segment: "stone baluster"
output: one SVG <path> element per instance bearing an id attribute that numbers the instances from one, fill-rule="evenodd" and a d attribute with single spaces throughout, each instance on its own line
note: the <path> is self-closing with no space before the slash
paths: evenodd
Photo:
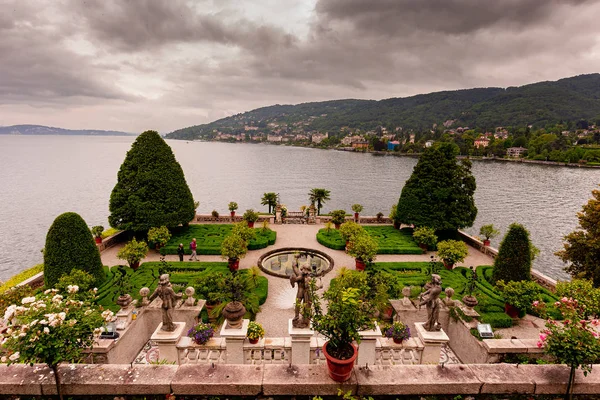
<path id="1" fill-rule="evenodd" d="M 380 328 L 376 323 L 374 329 L 368 330 L 360 331 L 361 341 L 357 358 L 356 365 L 360 367 L 367 366 L 365 365 L 371 366 L 375 365 L 377 356 L 376 351 L 377 345 L 377 341 L 382 335 Z"/>

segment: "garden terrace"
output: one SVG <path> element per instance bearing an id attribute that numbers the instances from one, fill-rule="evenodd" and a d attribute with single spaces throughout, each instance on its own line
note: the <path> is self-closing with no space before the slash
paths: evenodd
<path id="1" fill-rule="evenodd" d="M 180 242 L 184 244 L 185 254 L 190 255 L 191 251 L 188 246 L 194 237 L 197 241 L 197 254 L 210 255 L 221 255 L 221 244 L 224 238 L 232 232 L 233 224 L 193 224 L 186 227 L 178 228 L 173 230 L 171 239 L 160 251 L 162 255 L 171 254 L 177 254 L 177 248 Z M 261 249 L 274 244 L 276 240 L 276 232 L 269 229 L 255 228 L 256 237 L 249 242 L 248 249 L 253 250 Z"/>
<path id="2" fill-rule="evenodd" d="M 364 230 L 377 242 L 378 246 L 377 254 L 422 254 L 423 250 L 417 244 L 412 237 L 412 229 L 408 228 L 404 228 L 400 230 L 396 229 L 391 226 L 363 226 Z M 338 230 L 332 229 L 328 230 L 325 228 L 318 231 L 317 236 L 317 241 L 324 246 L 336 250 L 345 250 L 345 241 L 340 235 Z"/>
<path id="3" fill-rule="evenodd" d="M 423 286 L 431 280 L 431 274 L 436 273 L 441 276 L 443 288 L 452 287 L 455 291 L 453 300 L 461 300 L 467 293 L 468 276 L 472 273 L 469 268 L 457 267 L 451 270 L 445 269 L 442 263 L 420 262 L 376 262 L 370 270 L 391 273 L 395 281 L 389 284 L 396 287 L 412 286 L 411 297 L 416 298 L 423 290 Z M 512 319 L 504 313 L 504 299 L 499 291 L 491 283 L 492 266 L 480 266 L 476 268 L 477 274 L 476 286 L 473 292 L 479 302 L 474 308 L 481 316 L 480 323 L 488 323 L 494 328 L 504 328 L 511 327 L 513 323 Z M 558 300 L 555 295 L 540 286 L 541 290 L 541 299 L 548 304 L 552 304 Z M 446 296 L 442 291 L 441 298 Z M 548 311 L 552 313 L 552 305 Z"/>
<path id="4" fill-rule="evenodd" d="M 116 302 L 120 294 L 117 282 L 122 273 L 126 273 L 126 282 L 133 288 L 127 291 L 135 299 L 140 300 L 139 290 L 144 287 L 148 287 L 151 294 L 158 284 L 159 276 L 164 273 L 169 273 L 175 292 L 184 291 L 186 287 L 191 285 L 194 279 L 213 272 L 219 272 L 225 275 L 231 274 L 227 262 L 145 262 L 135 271 L 129 267 L 117 266 L 110 268 L 105 267 L 107 278 L 98 291 L 98 304 L 115 312 L 120 309 Z M 268 291 L 268 281 L 265 277 L 259 276 L 256 291 L 260 306 L 266 301 Z M 243 270 L 238 273 L 246 274 L 249 270 Z"/>

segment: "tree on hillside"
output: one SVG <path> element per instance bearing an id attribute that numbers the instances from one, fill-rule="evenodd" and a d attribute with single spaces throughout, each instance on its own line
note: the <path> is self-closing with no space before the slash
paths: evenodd
<path id="1" fill-rule="evenodd" d="M 308 193 L 309 197 L 310 204 L 316 204 L 318 213 L 316 214 L 320 216 L 320 213 L 322 206 L 326 201 L 330 200 L 330 191 L 322 188 L 314 188 Z"/>
<path id="2" fill-rule="evenodd" d="M 589 200 L 587 204 L 582 207 L 582 211 L 578 213 L 579 229 L 565 236 L 564 250 L 554 253 L 565 262 L 571 262 L 564 270 L 574 277 L 591 279 L 596 287 L 600 287 L 600 190 L 592 190 L 593 198 Z"/>
<path id="3" fill-rule="evenodd" d="M 89 228 L 80 215 L 71 211 L 58 216 L 50 227 L 46 239 L 44 251 L 44 279 L 46 287 L 51 288 L 57 283 L 62 276 L 70 274 L 72 270 L 78 269 L 88 273 L 94 277 L 97 286 L 104 280 L 105 276 L 99 252 Z"/>
<path id="4" fill-rule="evenodd" d="M 456 156 L 459 149 L 452 143 L 440 143 L 439 145 L 425 149 L 414 169 L 411 176 L 404 185 L 397 207 L 396 222 L 408 224 L 413 224 L 418 227 L 425 226 L 431 227 L 437 230 L 454 230 L 471 226 L 476 218 L 477 212 L 473 197 L 476 187 L 475 179 L 471 173 L 471 164 L 469 160 L 457 161 Z"/>
<path id="5" fill-rule="evenodd" d="M 172 228 L 189 222 L 195 215 L 194 199 L 185 179 L 184 174 L 171 149 L 156 131 L 146 131 L 137 137 L 126 157 L 118 173 L 118 180 L 111 194 L 109 207 L 110 211 L 109 221 L 112 227 L 123 230 L 146 231 L 152 227 L 165 226 Z"/>
<path id="6" fill-rule="evenodd" d="M 494 261 L 492 276 L 492 280 L 494 283 L 501 279 L 506 282 L 513 281 L 524 281 L 531 280 L 531 266 L 534 253 L 527 229 L 522 225 L 514 223 L 509 226 L 508 231 L 501 243 L 499 248 L 498 255 Z"/>
<path id="7" fill-rule="evenodd" d="M 268 206 L 269 214 L 270 214 L 277 204 L 277 194 L 273 192 L 266 192 L 268 193 L 264 193 L 261 202 L 262 205 L 266 205 Z"/>

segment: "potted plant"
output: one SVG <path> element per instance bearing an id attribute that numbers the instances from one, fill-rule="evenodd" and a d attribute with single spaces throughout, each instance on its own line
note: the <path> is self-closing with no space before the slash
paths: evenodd
<path id="1" fill-rule="evenodd" d="M 399 229 L 401 225 L 399 220 L 397 218 L 397 205 L 393 205 L 391 208 L 390 212 L 389 217 L 393 222 L 393 225 L 395 229 Z"/>
<path id="2" fill-rule="evenodd" d="M 188 330 L 187 336 L 193 339 L 194 342 L 199 345 L 204 345 L 213 337 L 214 333 L 214 327 L 210 324 L 201 322 Z"/>
<path id="3" fill-rule="evenodd" d="M 465 258 L 468 254 L 468 250 L 466 245 L 463 241 L 451 240 L 448 240 L 437 243 L 438 250 L 437 255 L 443 261 L 445 268 L 451 270 L 456 263 L 464 261 Z"/>
<path id="4" fill-rule="evenodd" d="M 252 268 L 248 274 L 231 274 L 226 277 L 222 290 L 222 303 L 215 308 L 215 312 L 220 312 L 227 322 L 227 327 L 234 329 L 241 327 L 243 322 L 243 318 L 247 311 L 256 314 L 261 310 L 258 304 L 258 298 L 255 290 L 258 284 L 256 278 L 259 274 L 259 268 Z"/>
<path id="5" fill-rule="evenodd" d="M 358 270 L 364 270 L 366 265 L 372 262 L 375 258 L 377 251 L 378 247 L 377 243 L 371 236 L 366 233 L 354 237 L 350 247 L 348 250 L 348 254 L 355 258 L 356 268 Z"/>
<path id="6" fill-rule="evenodd" d="M 475 288 L 477 279 L 477 275 L 475 270 L 472 265 L 470 268 L 470 274 L 468 278 L 468 282 L 466 286 L 466 290 L 468 294 L 464 296 L 462 300 L 465 305 L 470 309 L 476 306 L 478 303 L 477 297 L 473 296 L 473 292 Z"/>
<path id="7" fill-rule="evenodd" d="M 364 234 L 365 232 L 363 227 L 357 223 L 353 221 L 349 221 L 342 224 L 339 230 L 340 235 L 346 242 L 346 251 L 351 245 L 351 243 L 357 235 Z"/>
<path id="8" fill-rule="evenodd" d="M 162 226 L 158 228 L 154 227 L 149 229 L 148 234 L 148 241 L 154 243 L 156 251 L 162 247 L 164 247 L 171 237 L 169 230 L 166 226 Z"/>
<path id="9" fill-rule="evenodd" d="M 259 339 L 265 336 L 265 331 L 261 324 L 253 321 L 251 321 L 248 326 L 247 335 L 248 338 L 250 343 L 254 344 L 258 343 Z"/>
<path id="10" fill-rule="evenodd" d="M 359 204 L 353 204 L 351 207 L 354 212 L 354 218 L 355 222 L 358 222 L 359 220 L 359 215 L 361 211 L 362 213 L 363 207 L 363 206 Z"/>
<path id="11" fill-rule="evenodd" d="M 145 257 L 148 252 L 148 245 L 143 241 L 138 241 L 134 238 L 129 242 L 122 248 L 118 251 L 117 257 L 120 259 L 126 260 L 128 264 L 132 269 L 136 270 L 139 266 L 141 260 Z"/>
<path id="12" fill-rule="evenodd" d="M 253 209 L 247 209 L 243 215 L 243 220 L 247 222 L 248 227 L 252 228 L 254 227 L 254 223 L 258 220 L 259 216 L 259 213 L 254 211 Z"/>
<path id="13" fill-rule="evenodd" d="M 231 234 L 225 237 L 221 245 L 221 254 L 223 258 L 228 260 L 230 270 L 233 271 L 237 270 L 239 267 L 239 260 L 245 256 L 247 252 L 247 242 L 243 240 L 242 236 L 235 234 Z"/>
<path id="14" fill-rule="evenodd" d="M 384 337 L 393 339 L 394 343 L 401 344 L 405 340 L 411 338 L 410 329 L 407 325 L 400 321 L 396 321 L 386 326 L 382 334 Z"/>
<path id="15" fill-rule="evenodd" d="M 339 229 L 341 224 L 345 223 L 345 216 L 346 214 L 344 210 L 335 210 L 331 212 L 331 221 L 335 226 L 336 229 Z"/>
<path id="16" fill-rule="evenodd" d="M 312 280 L 309 287 L 310 295 L 312 302 L 311 307 L 307 310 L 310 315 L 312 328 L 324 336 L 327 340 L 322 349 L 327 361 L 329 375 L 334 381 L 343 382 L 350 378 L 358 351 L 352 342 L 360 343 L 360 330 L 374 329 L 374 322 L 369 317 L 371 308 L 370 304 L 361 293 L 360 289 L 338 285 L 332 285 L 324 292 L 323 297 L 327 303 L 327 314 L 323 313 L 319 297 L 316 292 L 316 281 Z"/>
<path id="17" fill-rule="evenodd" d="M 500 279 L 496 284 L 496 288 L 500 291 L 505 301 L 505 311 L 510 317 L 515 318 L 524 316 L 527 312 L 531 310 L 534 301 L 539 301 L 541 289 L 534 281 L 511 281 L 507 283 Z"/>
<path id="18" fill-rule="evenodd" d="M 228 208 L 230 212 L 232 218 L 236 217 L 235 216 L 235 212 L 238 208 L 238 204 L 235 202 L 231 202 L 228 204 Z"/>
<path id="19" fill-rule="evenodd" d="M 377 222 L 381 222 L 384 215 L 382 212 L 379 212 L 376 214 Z"/>
<path id="20" fill-rule="evenodd" d="M 206 301 L 205 306 L 210 323 L 215 323 L 218 317 L 217 312 L 213 313 L 213 309 L 222 301 L 223 295 L 222 290 L 225 284 L 225 277 L 222 272 L 212 271 L 204 274 L 196 278 L 192 281 L 192 285 L 199 297 Z"/>
<path id="21" fill-rule="evenodd" d="M 219 218 L 219 214 L 218 211 L 214 210 L 211 212 L 211 216 L 214 218 Z"/>
<path id="22" fill-rule="evenodd" d="M 420 227 L 414 229 L 413 234 L 413 238 L 417 243 L 421 249 L 425 252 L 431 247 L 435 246 L 437 242 L 437 237 L 433 228 L 427 227 Z"/>
<path id="23" fill-rule="evenodd" d="M 489 225 L 485 225 L 481 226 L 480 231 L 479 230 L 480 235 L 484 236 L 485 238 L 483 242 L 485 247 L 486 246 L 490 246 L 490 239 L 494 238 L 500 234 L 500 232 L 494 228 L 493 224 L 487 224 Z"/>
<path id="24" fill-rule="evenodd" d="M 133 288 L 129 281 L 127 277 L 127 272 L 124 267 L 119 266 L 117 270 L 120 275 L 118 277 L 115 282 L 115 286 L 119 295 L 117 299 L 116 304 L 123 308 L 127 308 L 132 301 L 132 297 L 129 293 Z"/>
<path id="25" fill-rule="evenodd" d="M 104 230 L 104 227 L 102 226 L 93 226 L 91 229 L 92 235 L 94 236 L 96 244 L 101 244 L 102 242 L 102 234 Z"/>

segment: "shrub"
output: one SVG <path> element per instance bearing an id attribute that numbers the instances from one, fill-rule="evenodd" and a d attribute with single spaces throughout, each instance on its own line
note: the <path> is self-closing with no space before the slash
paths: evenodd
<path id="1" fill-rule="evenodd" d="M 210 271 L 195 278 L 191 283 L 195 290 L 198 297 L 206 300 L 207 304 L 213 305 L 219 302 L 222 297 L 221 289 L 224 285 L 225 279 L 225 274 L 220 271 Z"/>
<path id="2" fill-rule="evenodd" d="M 494 328 L 507 328 L 512 327 L 513 323 L 513 319 L 504 312 L 489 312 L 491 313 L 486 313 L 482 315 L 481 319 L 481 323 L 486 324 L 490 324 Z"/>
<path id="3" fill-rule="evenodd" d="M 345 240 L 341 236 L 338 230 L 323 228 L 318 231 L 317 236 L 317 241 L 324 246 L 336 250 L 345 250 Z"/>
<path id="4" fill-rule="evenodd" d="M 564 297 L 576 299 L 582 307 L 585 318 L 592 316 L 597 318 L 600 314 L 600 289 L 593 287 L 593 283 L 591 280 L 575 279 L 571 281 L 559 281 L 556 286 L 556 295 L 560 298 Z"/>
<path id="5" fill-rule="evenodd" d="M 364 234 L 364 230 L 362 226 L 357 223 L 353 221 L 347 221 L 341 225 L 340 230 L 339 228 L 339 233 L 343 240 L 347 241 L 345 242 L 352 241 L 358 234 Z"/>
<path id="6" fill-rule="evenodd" d="M 502 279 L 496 283 L 498 289 L 504 297 L 505 302 L 512 305 L 521 311 L 524 312 L 531 310 L 533 302 L 540 300 L 540 287 L 535 282 L 529 281 L 512 281 L 505 283 Z"/>
<path id="7" fill-rule="evenodd" d="M 464 242 L 455 240 L 448 240 L 437 243 L 438 250 L 437 254 L 439 258 L 450 264 L 455 264 L 461 262 L 463 262 L 468 253 L 467 245 Z"/>
<path id="8" fill-rule="evenodd" d="M 114 228 L 110 228 L 106 230 L 102 233 L 102 238 L 104 239 L 108 237 L 112 236 L 119 232 L 119 230 Z"/>
<path id="9" fill-rule="evenodd" d="M 246 255 L 247 251 L 247 242 L 243 240 L 241 236 L 235 234 L 231 234 L 224 239 L 221 245 L 221 254 L 224 259 L 229 259 L 242 258 Z"/>
<path id="10" fill-rule="evenodd" d="M 351 207 L 351 208 L 355 213 L 359 213 L 362 212 L 363 208 L 363 206 L 359 204 L 353 204 Z"/>
<path id="11" fill-rule="evenodd" d="M 171 236 L 169 230 L 166 226 L 162 226 L 158 228 L 154 227 L 148 231 L 148 241 L 153 242 L 162 246 L 163 246 L 170 240 Z"/>
<path id="12" fill-rule="evenodd" d="M 0 316 L 3 317 L 6 310 L 9 306 L 14 304 L 19 305 L 21 304 L 21 299 L 27 297 L 34 295 L 36 291 L 27 285 L 22 286 L 17 286 L 10 288 L 6 290 L 0 294 Z"/>
<path id="13" fill-rule="evenodd" d="M 104 230 L 104 227 L 102 226 L 93 226 L 91 229 L 91 231 L 92 235 L 96 238 L 101 238 Z"/>
<path id="14" fill-rule="evenodd" d="M 257 221 L 259 217 L 259 213 L 254 211 L 253 209 L 247 209 L 243 215 L 243 220 L 247 222 L 255 222 Z"/>
<path id="15" fill-rule="evenodd" d="M 436 245 L 437 241 L 437 237 L 433 228 L 425 227 L 414 228 L 413 235 L 413 239 L 419 244 L 423 244 L 428 246 L 426 247 L 432 247 Z"/>
<path id="16" fill-rule="evenodd" d="M 20 283 L 34 276 L 40 272 L 42 272 L 44 268 L 44 264 L 38 264 L 33 267 L 19 273 L 15 275 L 10 278 L 0 286 L 0 294 L 10 289 Z"/>
<path id="17" fill-rule="evenodd" d="M 531 280 L 531 256 L 532 254 L 529 233 L 522 225 L 514 223 L 509 226 L 508 232 L 501 243 L 499 248 L 498 255 L 495 260 L 492 276 L 492 280 L 494 283 L 500 280 L 504 280 L 505 282 L 516 281 Z"/>
<path id="18" fill-rule="evenodd" d="M 111 194 L 109 206 L 110 212 L 109 221 L 111 226 L 119 229 L 146 232 L 153 226 L 165 226 L 173 228 L 179 225 L 189 223 L 195 216 L 194 199 L 185 179 L 183 171 L 170 148 L 156 131 L 146 131 L 137 137 L 118 172 L 118 180 Z"/>
<path id="19" fill-rule="evenodd" d="M 365 233 L 354 237 L 352 242 L 352 246 L 348 250 L 348 254 L 364 262 L 369 263 L 373 261 L 377 252 L 377 243 L 372 237 Z"/>
<path id="20" fill-rule="evenodd" d="M 99 252 L 91 233 L 85 222 L 77 213 L 68 212 L 58 216 L 54 221 L 49 230 L 46 239 L 44 255 L 44 280 L 46 287 L 52 287 L 57 283 L 61 276 L 70 274 L 73 269 L 80 269 L 93 275 L 97 286 L 101 283 L 105 277 Z"/>
<path id="21" fill-rule="evenodd" d="M 237 235 L 240 237 L 247 243 L 256 237 L 256 233 L 255 229 L 248 227 L 246 220 L 241 222 L 234 224 L 233 229 L 232 227 L 231 235 Z"/>
<path id="22" fill-rule="evenodd" d="M 215 210 L 214 209 L 211 213 L 212 217 L 217 218 L 219 217 L 219 213 Z"/>
<path id="23" fill-rule="evenodd" d="M 122 248 L 119 251 L 117 255 L 118 258 L 127 261 L 130 268 L 133 264 L 138 263 L 145 257 L 149 250 L 146 242 L 142 241 L 138 241 L 134 238 Z"/>
<path id="24" fill-rule="evenodd" d="M 68 286 L 76 285 L 81 292 L 86 292 L 94 287 L 94 277 L 82 270 L 74 269 L 69 275 L 65 275 L 61 277 L 55 287 L 61 291 L 67 291 Z"/>
<path id="25" fill-rule="evenodd" d="M 335 224 L 336 225 L 340 225 L 344 223 L 345 221 L 345 216 L 346 214 L 344 210 L 335 210 L 331 212 L 331 222 Z"/>

